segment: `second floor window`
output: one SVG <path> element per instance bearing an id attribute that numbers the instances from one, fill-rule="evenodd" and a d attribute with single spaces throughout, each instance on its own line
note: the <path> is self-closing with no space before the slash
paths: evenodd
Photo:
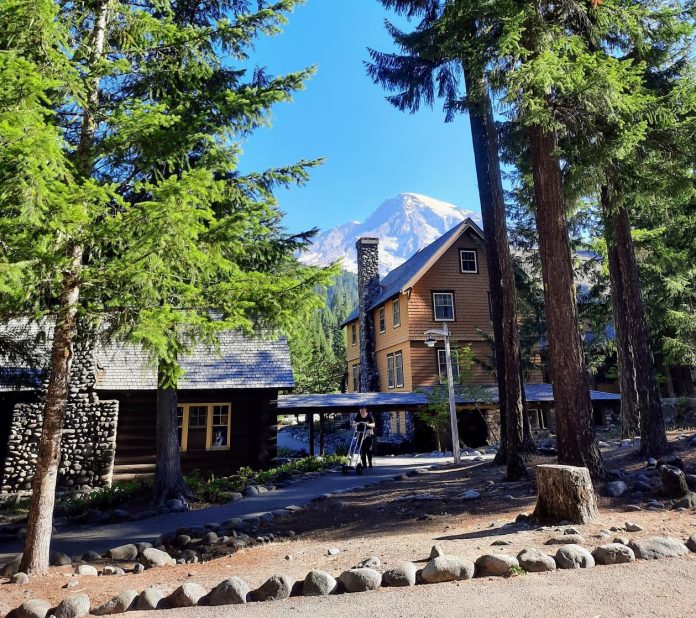
<path id="1" fill-rule="evenodd" d="M 351 343 L 354 347 L 357 343 L 357 324 L 354 322 L 351 326 Z"/>
<path id="2" fill-rule="evenodd" d="M 359 389 L 359 365 L 355 363 L 352 367 L 352 379 L 353 391 L 358 393 Z"/>
<path id="3" fill-rule="evenodd" d="M 440 384 L 445 384 L 447 380 L 446 353 L 445 349 L 438 349 L 437 353 L 438 375 Z M 452 352 L 452 366 L 453 380 L 454 384 L 460 384 L 460 370 L 458 357 L 456 352 Z"/>
<path id="4" fill-rule="evenodd" d="M 433 292 L 433 315 L 435 321 L 454 321 L 455 317 L 454 304 L 454 296 L 452 292 Z"/>
<path id="5" fill-rule="evenodd" d="M 400 303 L 399 299 L 395 299 L 392 301 L 393 319 L 393 327 L 395 328 L 401 325 L 400 317 Z"/>
<path id="6" fill-rule="evenodd" d="M 388 382 L 388 388 L 395 388 L 395 372 L 394 355 L 390 353 L 387 357 Z"/>
<path id="7" fill-rule="evenodd" d="M 459 251 L 460 259 L 460 268 L 462 273 L 477 273 L 478 271 L 477 254 L 476 250 L 468 250 L 462 249 Z"/>
<path id="8" fill-rule="evenodd" d="M 385 308 L 385 307 L 383 306 L 379 308 L 379 327 L 380 333 L 384 333 L 386 330 Z"/>
<path id="9" fill-rule="evenodd" d="M 399 388 L 404 386 L 403 353 L 401 351 L 386 355 L 387 356 L 388 388 Z"/>

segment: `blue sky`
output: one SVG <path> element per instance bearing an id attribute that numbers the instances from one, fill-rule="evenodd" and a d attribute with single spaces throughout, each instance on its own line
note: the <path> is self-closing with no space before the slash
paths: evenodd
<path id="1" fill-rule="evenodd" d="M 389 52 L 393 46 L 383 26 L 384 17 L 395 19 L 377 0 L 307 0 L 306 4 L 297 8 L 281 35 L 260 38 L 252 57 L 253 62 L 275 74 L 290 72 L 315 64 L 318 72 L 307 84 L 306 90 L 297 94 L 293 103 L 275 107 L 271 128 L 258 129 L 245 143 L 241 171 L 259 170 L 305 159 L 326 157 L 325 165 L 313 171 L 311 180 L 305 187 L 279 191 L 278 198 L 286 216 L 286 226 L 293 232 L 314 227 L 325 229 L 352 220 L 362 220 L 383 201 L 401 192 L 416 192 L 454 203 L 466 209 L 479 210 L 468 118 L 462 117 L 446 125 L 440 103 L 432 110 L 424 109 L 414 115 L 398 111 L 384 100 L 385 92 L 366 76 L 363 62 L 368 59 L 367 47 Z"/>

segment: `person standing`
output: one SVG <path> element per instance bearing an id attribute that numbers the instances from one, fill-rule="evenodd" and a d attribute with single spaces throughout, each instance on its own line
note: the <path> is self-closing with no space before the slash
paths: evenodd
<path id="1" fill-rule="evenodd" d="M 375 420 L 372 414 L 368 412 L 366 408 L 360 408 L 353 421 L 353 425 L 358 433 L 360 438 L 362 438 L 361 455 L 362 465 L 364 469 L 368 467 L 371 469 L 373 468 L 373 453 L 375 437 L 374 434 Z"/>

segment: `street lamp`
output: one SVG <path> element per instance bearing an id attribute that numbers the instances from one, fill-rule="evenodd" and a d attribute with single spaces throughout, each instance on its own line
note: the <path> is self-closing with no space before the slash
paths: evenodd
<path id="1" fill-rule="evenodd" d="M 424 332 L 426 338 L 424 342 L 426 346 L 433 348 L 437 341 L 437 337 L 443 338 L 445 344 L 446 364 L 448 388 L 452 441 L 453 457 L 455 465 L 460 463 L 460 449 L 456 406 L 452 365 L 450 342 L 450 334 L 447 323 L 443 323 L 443 329 L 433 329 Z"/>

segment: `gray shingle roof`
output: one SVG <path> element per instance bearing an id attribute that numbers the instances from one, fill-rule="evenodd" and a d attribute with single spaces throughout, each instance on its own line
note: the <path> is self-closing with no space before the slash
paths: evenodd
<path id="1" fill-rule="evenodd" d="M 362 406 L 389 407 L 397 409 L 401 406 L 419 406 L 427 404 L 427 396 L 425 392 L 383 392 L 378 393 L 352 393 L 293 395 L 281 395 L 278 399 L 278 409 L 289 411 L 299 409 L 326 408 L 338 409 L 343 408 L 353 408 Z M 548 402 L 553 402 L 553 389 L 551 384 L 542 383 L 540 384 L 525 384 L 525 392 L 527 401 L 531 403 Z M 620 395 L 609 392 L 590 390 L 592 401 L 620 401 Z M 498 391 L 496 386 L 485 387 L 485 394 L 481 399 L 486 402 L 498 403 Z M 457 395 L 457 403 L 462 404 L 473 403 L 473 399 L 464 395 Z"/>
<path id="2" fill-rule="evenodd" d="M 479 233 L 482 232 L 474 221 L 468 218 L 460 223 L 427 246 L 417 252 L 405 262 L 390 272 L 380 281 L 381 293 L 368 310 L 374 309 L 402 291 L 403 287 L 415 276 L 419 273 L 432 257 L 444 246 L 467 227 L 471 227 Z M 356 307 L 340 326 L 345 325 L 358 318 L 358 310 Z"/>
<path id="3" fill-rule="evenodd" d="M 294 380 L 287 341 L 284 337 L 277 338 L 247 337 L 237 332 L 225 332 L 220 337 L 220 346 L 216 349 L 201 346 L 182 359 L 181 364 L 185 374 L 178 384 L 179 389 L 205 390 L 212 389 L 294 388 Z M 131 344 L 113 343 L 98 346 L 94 353 L 98 368 L 96 388 L 100 390 L 152 390 L 156 388 L 156 368 L 142 348 Z M 30 368 L 20 363 L 11 363 L 4 357 L 0 349 L 0 391 L 34 388 L 40 383 L 43 367 Z M 40 328 L 20 322 L 13 322 L 0 326 L 4 333 L 21 333 L 22 337 L 35 335 Z M 39 343 L 36 356 L 46 360 L 49 351 L 47 343 Z M 25 378 L 19 385 L 16 380 L 17 375 Z"/>

